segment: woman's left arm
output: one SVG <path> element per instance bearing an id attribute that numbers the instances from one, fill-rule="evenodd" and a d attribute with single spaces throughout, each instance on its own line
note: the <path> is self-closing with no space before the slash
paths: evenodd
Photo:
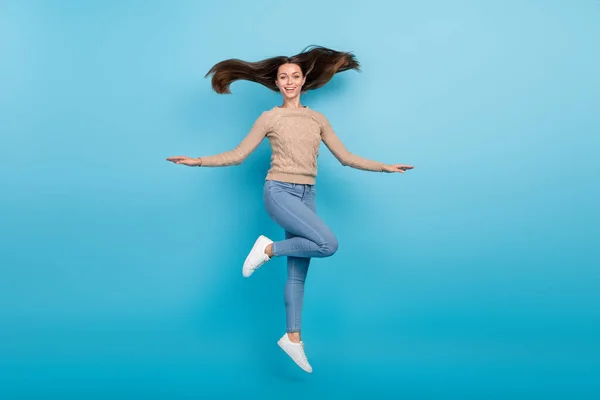
<path id="1" fill-rule="evenodd" d="M 336 134 L 326 117 L 325 117 L 320 114 L 321 137 L 326 146 L 342 165 L 362 170 L 380 172 L 403 172 L 408 169 L 412 169 L 414 167 L 402 164 L 388 165 L 381 162 L 368 159 L 357 155 L 350 152 Z"/>

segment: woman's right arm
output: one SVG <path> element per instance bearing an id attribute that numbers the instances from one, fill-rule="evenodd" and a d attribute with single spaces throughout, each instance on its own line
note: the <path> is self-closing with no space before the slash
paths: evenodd
<path id="1" fill-rule="evenodd" d="M 214 155 L 204 156 L 193 159 L 185 157 L 187 160 L 183 162 L 176 162 L 183 157 L 170 157 L 167 160 L 192 166 L 215 167 L 221 167 L 241 164 L 260 144 L 268 132 L 268 118 L 264 111 L 255 122 L 246 137 L 239 143 L 237 147 L 232 150 Z"/>

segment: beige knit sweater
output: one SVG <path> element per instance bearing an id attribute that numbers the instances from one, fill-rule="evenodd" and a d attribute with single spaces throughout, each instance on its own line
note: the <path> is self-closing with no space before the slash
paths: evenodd
<path id="1" fill-rule="evenodd" d="M 315 184 L 317 172 L 317 160 L 321 139 L 342 165 L 364 170 L 381 172 L 384 164 L 380 162 L 369 160 L 349 152 L 333 130 L 329 122 L 324 115 L 307 107 L 299 108 L 287 108 L 275 107 L 270 110 L 263 112 L 255 122 L 248 134 L 235 149 L 215 155 L 201 157 L 203 167 L 215 167 L 235 165 L 241 164 L 259 145 L 266 136 L 269 140 L 272 152 L 270 168 L 267 174 L 266 180 L 277 180 L 287 182 L 305 184 Z"/>

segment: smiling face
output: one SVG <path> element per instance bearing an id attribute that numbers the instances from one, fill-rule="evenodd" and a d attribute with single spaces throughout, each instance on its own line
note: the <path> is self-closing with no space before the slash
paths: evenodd
<path id="1" fill-rule="evenodd" d="M 287 63 L 280 66 L 278 70 L 276 84 L 285 99 L 292 99 L 300 95 L 302 87 L 304 84 L 306 79 L 303 75 L 300 67 L 296 64 Z"/>

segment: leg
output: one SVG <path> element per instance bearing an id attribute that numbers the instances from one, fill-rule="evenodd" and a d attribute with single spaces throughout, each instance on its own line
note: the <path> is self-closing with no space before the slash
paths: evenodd
<path id="1" fill-rule="evenodd" d="M 286 283 L 284 296 L 286 312 L 286 324 L 287 332 L 279 339 L 278 344 L 304 371 L 311 373 L 312 369 L 304 351 L 304 344 L 300 339 L 301 322 L 304 291 L 304 286 L 312 254 L 322 257 L 333 254 L 337 248 L 337 241 L 323 222 L 316 216 L 313 190 L 300 185 L 301 190 L 295 185 L 279 187 L 268 185 L 265 191 L 265 203 L 270 216 L 281 226 L 285 229 L 285 241 L 273 243 L 272 250 L 275 255 L 287 255 L 288 276 Z M 286 244 L 289 248 L 286 254 Z"/>
<path id="2" fill-rule="evenodd" d="M 264 200 L 267 211 L 273 220 L 279 225 L 294 236 L 285 240 L 273 243 L 272 252 L 274 256 L 319 257 L 329 257 L 337 251 L 338 245 L 336 237 L 322 220 L 302 199 L 309 194 L 299 193 L 275 185 L 266 187 Z"/>
<path id="3" fill-rule="evenodd" d="M 272 219 L 282 227 L 285 231 L 290 233 L 290 237 L 285 240 L 273 243 L 270 239 L 262 235 L 258 238 L 247 257 L 242 268 L 243 276 L 248 277 L 263 264 L 275 256 L 292 256 L 305 258 L 316 257 L 329 257 L 337 251 L 338 245 L 336 238 L 328 227 L 316 214 L 314 204 L 314 188 L 304 185 L 266 182 L 264 192 L 264 201 L 266 209 Z"/>
<path id="4" fill-rule="evenodd" d="M 284 293 L 284 300 L 286 312 L 286 329 L 288 333 L 297 333 L 289 337 L 294 342 L 300 342 L 299 334 L 301 329 L 302 311 L 305 281 L 310 263 L 310 258 L 303 257 L 287 256 L 287 278 Z M 286 231 L 286 239 L 291 239 L 294 235 Z"/>
<path id="5" fill-rule="evenodd" d="M 311 259 L 306 257 L 287 256 L 287 279 L 284 293 L 284 297 L 286 310 L 286 327 L 290 341 L 298 344 L 301 340 L 300 333 L 301 329 L 303 301 L 304 295 L 304 286 Z M 302 200 L 305 205 L 312 211 L 316 213 L 316 205 L 314 197 L 314 192 L 310 193 L 305 193 Z M 295 236 L 291 233 L 286 231 L 285 236 L 288 240 Z"/>

